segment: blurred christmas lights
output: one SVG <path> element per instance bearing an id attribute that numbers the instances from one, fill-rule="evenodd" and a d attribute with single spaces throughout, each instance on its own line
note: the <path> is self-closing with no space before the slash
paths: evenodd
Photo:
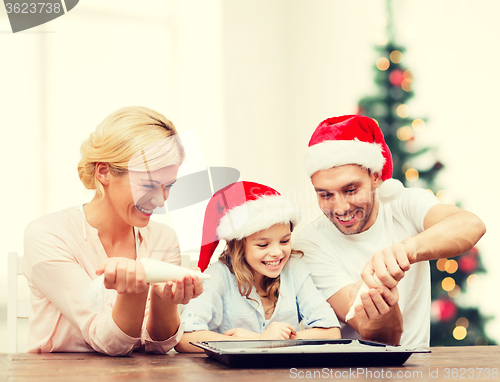
<path id="1" fill-rule="evenodd" d="M 467 284 L 469 287 L 473 287 L 477 284 L 479 280 L 479 276 L 475 274 L 472 274 L 468 276 L 467 280 Z"/>
<path id="2" fill-rule="evenodd" d="M 405 176 L 406 178 L 409 182 L 413 182 L 417 180 L 419 178 L 419 174 L 417 170 L 414 168 L 410 168 L 405 172 Z"/>
<path id="3" fill-rule="evenodd" d="M 387 70 L 390 66 L 390 64 L 389 60 L 385 57 L 380 57 L 376 62 L 376 66 L 379 70 L 383 71 Z"/>
<path id="4" fill-rule="evenodd" d="M 440 321 L 447 322 L 452 320 L 456 317 L 457 311 L 457 306 L 451 300 L 442 298 L 436 300 L 432 302 L 431 306 L 431 310 L 432 318 L 436 321 Z"/>
<path id="5" fill-rule="evenodd" d="M 390 53 L 390 60 L 394 63 L 401 63 L 402 61 L 402 57 L 403 57 L 402 53 L 398 50 L 395 50 Z"/>
<path id="6" fill-rule="evenodd" d="M 467 330 L 465 327 L 461 326 L 457 326 L 453 331 L 453 337 L 458 340 L 463 340 L 467 335 Z"/>
<path id="7" fill-rule="evenodd" d="M 402 141 L 407 141 L 412 138 L 414 137 L 414 133 L 412 129 L 408 126 L 403 126 L 397 130 L 397 134 L 398 138 Z"/>
<path id="8" fill-rule="evenodd" d="M 425 123 L 422 119 L 415 119 L 414 121 L 413 119 L 412 126 L 413 130 L 417 132 L 420 131 L 422 131 L 425 127 L 426 124 Z"/>
<path id="9" fill-rule="evenodd" d="M 401 104 L 397 107 L 396 111 L 398 116 L 402 118 L 407 118 L 409 115 L 409 110 L 408 106 L 404 104 Z"/>
<path id="10" fill-rule="evenodd" d="M 409 81 L 405 79 L 401 83 L 401 87 L 404 91 L 409 92 L 413 90 L 413 89 L 411 81 Z"/>
<path id="11" fill-rule="evenodd" d="M 442 272 L 446 271 L 445 270 L 445 265 L 448 260 L 449 259 L 444 258 L 440 258 L 442 259 L 437 260 L 436 265 L 437 269 Z"/>
<path id="12" fill-rule="evenodd" d="M 456 285 L 455 280 L 451 277 L 447 277 L 443 279 L 441 285 L 443 290 L 447 291 L 448 292 L 454 289 L 455 285 Z"/>
<path id="13" fill-rule="evenodd" d="M 456 321 L 456 326 L 463 326 L 464 328 L 468 328 L 469 324 L 468 318 L 462 317 Z"/>
<path id="14" fill-rule="evenodd" d="M 448 296 L 451 298 L 456 298 L 460 295 L 461 291 L 461 288 L 457 285 L 455 285 L 455 286 L 452 290 L 448 292 Z"/>
<path id="15" fill-rule="evenodd" d="M 447 260 L 444 267 L 447 273 L 451 274 L 455 273 L 458 269 L 458 264 L 456 260 L 450 259 L 451 260 Z"/>

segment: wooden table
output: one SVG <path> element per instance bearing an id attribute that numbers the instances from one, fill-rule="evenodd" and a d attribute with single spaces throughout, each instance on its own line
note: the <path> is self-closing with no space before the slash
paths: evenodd
<path id="1" fill-rule="evenodd" d="M 172 380 L 173 381 L 234 381 L 241 382 L 250 381 L 255 382 L 305 380 L 309 377 L 318 380 L 350 380 L 355 379 L 360 381 L 375 380 L 410 381 L 436 381 L 440 380 L 453 381 L 500 381 L 499 371 L 500 367 L 500 346 L 479 346 L 477 347 L 443 347 L 431 348 L 432 353 L 413 354 L 402 367 L 339 368 L 255 369 L 232 369 L 202 354 L 180 354 L 172 352 L 163 356 L 159 356 L 136 353 L 129 357 L 110 357 L 94 353 L 12 354 L 0 354 L 0 382 L 16 382 L 31 381 L 41 382 L 74 381 L 91 382 Z"/>

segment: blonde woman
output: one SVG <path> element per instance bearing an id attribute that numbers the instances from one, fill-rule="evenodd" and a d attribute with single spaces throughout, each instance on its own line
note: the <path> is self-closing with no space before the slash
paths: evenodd
<path id="1" fill-rule="evenodd" d="M 200 256 L 199 267 L 204 271 L 220 239 L 226 240 L 227 246 L 218 260 L 205 271 L 213 277 L 204 282 L 205 291 L 199 298 L 190 302 L 183 310 L 182 317 L 185 333 L 176 350 L 182 352 L 196 352 L 202 350 L 188 343 L 192 341 L 265 339 L 269 340 L 322 338 L 331 339 L 340 338 L 339 321 L 321 293 L 314 285 L 306 265 L 299 257 L 300 252 L 291 250 L 291 233 L 299 218 L 299 212 L 296 205 L 287 201 L 275 190 L 267 186 L 251 182 L 237 182 L 217 192 L 210 201 L 206 210 L 203 231 L 203 241 Z M 301 320 L 305 329 L 298 328 Z"/>
<path id="2" fill-rule="evenodd" d="M 127 107 L 114 112 L 105 119 L 82 145 L 78 174 L 86 189 L 95 189 L 95 196 L 89 203 L 47 215 L 29 224 L 25 233 L 24 271 L 30 285 L 33 313 L 30 319 L 29 352 L 98 352 L 110 355 L 127 355 L 139 349 L 154 353 L 165 353 L 178 343 L 183 333 L 177 306 L 199 295 L 203 288 L 199 278 L 188 276 L 173 282 L 147 285 L 143 266 L 138 260 L 143 256 L 180 265 L 180 254 L 176 235 L 171 228 L 149 220 L 154 209 L 163 206 L 176 179 L 178 170 L 184 158 L 184 151 L 173 124 L 162 115 L 150 109 L 139 107 Z M 100 275 L 104 275 L 104 301 L 99 302 L 88 293 L 92 281 Z"/>

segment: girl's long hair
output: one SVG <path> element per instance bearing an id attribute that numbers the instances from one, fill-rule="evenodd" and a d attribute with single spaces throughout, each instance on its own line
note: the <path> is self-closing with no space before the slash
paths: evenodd
<path id="1" fill-rule="evenodd" d="M 249 297 L 255 282 L 253 275 L 253 270 L 246 260 L 245 257 L 245 252 L 246 238 L 239 240 L 234 239 L 227 242 L 224 250 L 219 257 L 219 260 L 226 265 L 231 272 L 235 275 L 239 291 L 241 295 L 254 301 L 256 301 Z M 280 276 L 273 279 L 263 275 L 261 286 L 266 293 L 264 297 L 269 299 L 274 310 L 278 299 L 280 284 Z M 292 249 L 290 257 L 293 255 L 298 255 L 303 256 L 303 252 Z M 290 222 L 290 228 L 293 232 L 293 224 Z"/>

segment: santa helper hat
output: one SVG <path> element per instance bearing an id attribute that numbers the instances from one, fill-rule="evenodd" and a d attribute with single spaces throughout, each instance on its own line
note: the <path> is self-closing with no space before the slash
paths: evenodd
<path id="1" fill-rule="evenodd" d="M 282 223 L 286 224 L 292 222 L 295 226 L 300 218 L 300 212 L 296 204 L 288 201 L 275 190 L 270 187 L 254 182 L 241 181 L 232 184 L 216 192 L 209 202 L 206 208 L 203 227 L 202 242 L 198 266 L 202 271 L 206 269 L 220 240 L 229 241 L 235 239 L 240 240 L 257 232 L 271 227 L 276 224 Z"/>
<path id="2" fill-rule="evenodd" d="M 348 164 L 356 164 L 372 171 L 380 173 L 383 183 L 378 188 L 378 196 L 381 201 L 389 202 L 395 199 L 400 195 L 404 188 L 401 182 L 392 178 L 393 166 L 391 153 L 386 143 L 382 132 L 376 121 L 365 116 L 359 115 L 346 115 L 327 119 L 320 123 L 314 132 L 309 142 L 309 146 L 306 151 L 304 159 L 305 168 L 309 178 L 318 171 Z"/>

